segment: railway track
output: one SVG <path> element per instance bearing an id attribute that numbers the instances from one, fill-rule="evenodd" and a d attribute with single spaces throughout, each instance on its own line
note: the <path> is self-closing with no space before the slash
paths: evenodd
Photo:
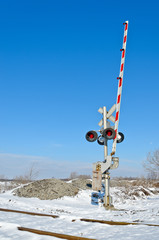
<path id="1" fill-rule="evenodd" d="M 151 224 L 144 223 L 140 222 L 124 222 L 110 221 L 101 220 L 89 219 L 80 219 L 80 221 L 91 222 L 95 223 L 99 223 L 111 225 L 139 225 L 154 226 L 159 227 L 159 225 Z"/>
<path id="2" fill-rule="evenodd" d="M 154 226 L 159 227 L 159 225 L 155 224 L 149 224 L 141 222 L 126 222 L 112 221 L 100 220 L 94 219 L 90 219 L 82 218 L 77 220 L 88 222 L 97 223 L 112 225 L 139 225 Z M 7 212 L 17 213 L 24 214 L 39 216 L 43 216 L 55 218 L 59 218 L 60 217 L 59 215 L 55 215 L 39 213 L 25 211 L 21 211 L 17 210 L 9 209 L 0 208 L 0 211 Z M 75 222 L 76 220 L 77 219 L 73 219 L 72 222 Z"/>
<path id="3" fill-rule="evenodd" d="M 82 237 L 69 235 L 65 234 L 63 234 L 52 232 L 44 231 L 36 229 L 29 228 L 23 227 L 22 226 L 17 228 L 20 231 L 25 231 L 30 232 L 36 234 L 52 236 L 63 239 L 72 240 L 96 240 L 91 238 L 86 238 Z M 142 225 L 159 227 L 159 225 L 153 224 L 149 224 L 141 222 L 126 222 L 108 221 L 104 220 L 90 219 L 83 218 L 79 219 L 78 218 L 78 221 L 81 220 L 80 221 L 96 223 L 100 223 L 102 224 L 123 226 L 128 225 Z M 47 214 L 24 211 L 21 211 L 17 210 L 0 208 L 0 211 L 7 212 L 15 213 L 32 215 L 37 216 L 42 216 L 47 217 L 58 218 L 61 216 L 55 215 Z M 77 220 L 77 219 L 73 219 L 72 222 L 73 222 L 77 221 Z"/>
<path id="4" fill-rule="evenodd" d="M 0 208 L 0 211 L 9 212 L 18 213 L 31 215 L 40 216 L 44 216 L 49 217 L 56 218 L 60 217 L 57 215 L 45 214 L 32 212 L 22 211 L 17 210 L 7 209 Z"/>
<path id="5" fill-rule="evenodd" d="M 57 233 L 53 232 L 44 231 L 36 229 L 22 227 L 18 227 L 18 230 L 23 231 L 25 231 L 41 235 L 44 235 L 51 236 L 63 239 L 72 240 L 97 240 L 95 239 L 82 237 L 70 235 L 62 234 Z"/>

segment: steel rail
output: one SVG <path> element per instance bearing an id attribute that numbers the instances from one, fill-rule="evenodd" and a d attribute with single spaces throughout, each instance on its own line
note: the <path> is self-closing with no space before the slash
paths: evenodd
<path id="1" fill-rule="evenodd" d="M 58 218 L 60 216 L 56 215 L 47 214 L 39 213 L 31 212 L 23 211 L 8 209 L 0 208 L 0 211 L 9 212 L 18 213 L 31 215 L 42 216 L 50 217 L 54 218 Z"/>
<path id="2" fill-rule="evenodd" d="M 82 237 L 70 235 L 63 234 L 52 232 L 46 231 L 35 229 L 22 227 L 18 227 L 18 230 L 23 231 L 25 231 L 41 235 L 44 235 L 51 236 L 63 239 L 72 240 L 97 240 L 95 239 Z"/>
<path id="3" fill-rule="evenodd" d="M 159 225 L 155 224 L 151 224 L 140 222 L 126 222 L 110 221 L 104 220 L 90 219 L 82 218 L 80 219 L 73 219 L 72 222 L 74 222 L 78 220 L 87 222 L 98 223 L 112 225 L 139 225 L 154 226 L 159 227 Z M 47 214 L 31 212 L 21 211 L 17 210 L 7 209 L 0 208 L 0 211 L 16 213 L 32 215 L 39 216 L 50 217 L 54 218 L 58 218 L 61 216 L 55 215 Z"/>
<path id="4" fill-rule="evenodd" d="M 80 221 L 90 222 L 99 223 L 111 225 L 139 225 L 154 226 L 159 227 L 159 225 L 155 224 L 149 224 L 141 222 L 124 222 L 110 221 L 102 220 L 88 219 L 80 219 Z"/>

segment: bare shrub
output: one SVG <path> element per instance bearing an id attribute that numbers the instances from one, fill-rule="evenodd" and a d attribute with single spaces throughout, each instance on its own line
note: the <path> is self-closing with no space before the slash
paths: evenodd
<path id="1" fill-rule="evenodd" d="M 39 173 L 39 170 L 38 170 L 35 162 L 34 162 L 29 169 L 26 174 L 18 176 L 17 176 L 13 179 L 19 183 L 25 184 L 26 183 L 30 182 L 34 180 L 38 177 Z"/>
<path id="2" fill-rule="evenodd" d="M 155 182 L 154 185 L 154 187 L 159 188 L 159 182 Z"/>
<path id="3" fill-rule="evenodd" d="M 83 174 L 81 175 L 79 175 L 78 178 L 83 179 L 89 179 L 93 178 L 89 175 Z"/>
<path id="4" fill-rule="evenodd" d="M 19 175 L 21 176 L 17 176 L 14 178 L 14 182 L 15 181 L 22 184 L 26 184 L 26 183 L 30 182 L 30 179 L 29 181 L 28 176 L 23 175 L 25 176 Z"/>
<path id="5" fill-rule="evenodd" d="M 70 175 L 70 177 L 68 178 L 73 179 L 78 178 L 78 176 L 77 172 L 71 172 Z"/>
<path id="6" fill-rule="evenodd" d="M 26 176 L 26 178 L 30 181 L 37 179 L 38 175 L 39 175 L 39 171 L 35 162 L 33 162 L 31 166 L 25 176 Z"/>
<path id="7" fill-rule="evenodd" d="M 0 175 L 0 180 L 5 180 L 6 179 L 5 175 L 1 174 Z"/>
<path id="8" fill-rule="evenodd" d="M 159 186 L 159 181 L 158 181 L 154 179 L 149 179 L 144 177 L 138 178 L 130 178 L 130 181 L 129 178 L 125 178 L 119 177 L 121 178 L 115 178 L 110 180 L 110 186 L 113 187 L 124 187 L 128 189 L 129 188 L 133 187 L 142 186 L 148 188 L 154 187 L 158 188 Z"/>
<path id="9" fill-rule="evenodd" d="M 143 163 L 143 166 L 146 171 L 148 174 L 148 178 L 151 179 L 159 179 L 159 149 L 157 150 L 156 150 L 153 152 L 149 152 L 146 159 Z"/>
<path id="10" fill-rule="evenodd" d="M 80 175 L 76 173 L 78 172 L 71 172 L 70 177 L 68 178 L 73 179 L 79 178 L 82 179 L 91 179 L 91 176 L 86 174 L 80 174 Z"/>

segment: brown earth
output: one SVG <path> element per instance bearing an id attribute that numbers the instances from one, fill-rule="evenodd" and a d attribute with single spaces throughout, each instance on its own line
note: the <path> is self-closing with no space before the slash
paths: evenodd
<path id="1" fill-rule="evenodd" d="M 38 198 L 42 200 L 50 200 L 60 198 L 66 196 L 74 196 L 82 189 L 91 189 L 91 181 L 89 180 L 82 179 L 72 180 L 72 182 L 68 182 L 68 183 L 58 179 L 43 179 L 45 180 L 40 180 L 30 183 L 19 188 L 15 190 L 14 189 L 14 194 L 20 197 L 25 197 L 29 198 L 33 197 Z"/>

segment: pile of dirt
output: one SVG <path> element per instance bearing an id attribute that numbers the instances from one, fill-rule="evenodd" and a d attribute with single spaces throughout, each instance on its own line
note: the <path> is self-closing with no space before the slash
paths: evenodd
<path id="1" fill-rule="evenodd" d="M 42 200 L 48 200 L 57 199 L 66 196 L 75 196 L 78 192 L 78 191 L 82 189 L 86 189 L 91 188 L 91 182 L 90 180 L 80 179 L 74 180 L 71 182 L 69 182 L 67 183 L 61 180 L 57 179 L 43 179 L 45 180 L 41 180 L 33 182 L 29 184 L 15 190 L 14 189 L 14 194 L 20 197 L 25 197 L 29 198 L 33 197 L 38 198 Z"/>
<path id="2" fill-rule="evenodd" d="M 88 179 L 79 179 L 81 178 L 72 180 L 72 185 L 76 187 L 81 190 L 81 189 L 86 190 L 87 189 L 91 189 L 92 187 L 92 181 Z"/>
<path id="3" fill-rule="evenodd" d="M 36 181 L 22 187 L 15 190 L 14 193 L 20 197 L 25 197 L 29 198 L 34 197 L 38 198 L 42 200 L 50 200 L 60 198 L 64 196 L 75 196 L 78 192 L 78 188 L 73 186 L 72 185 L 60 180 L 56 179 L 46 179 L 42 180 Z"/>

